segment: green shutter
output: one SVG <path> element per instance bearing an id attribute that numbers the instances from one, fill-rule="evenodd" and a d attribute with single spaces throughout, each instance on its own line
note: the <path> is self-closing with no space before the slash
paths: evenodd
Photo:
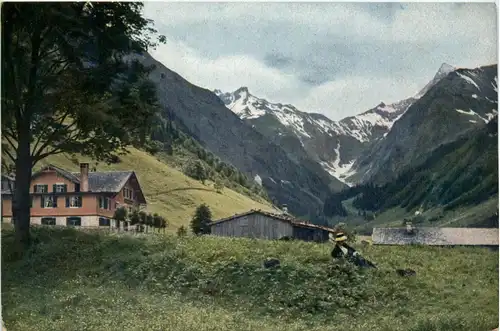
<path id="1" fill-rule="evenodd" d="M 44 196 L 40 196 L 40 205 L 42 209 L 44 206 Z"/>
<path id="2" fill-rule="evenodd" d="M 48 185 L 44 185 L 45 189 L 45 192 L 48 192 Z"/>
<path id="3" fill-rule="evenodd" d="M 53 184 L 53 191 L 51 192 L 56 193 L 57 191 L 57 185 L 55 184 Z"/>
<path id="4" fill-rule="evenodd" d="M 66 202 L 66 208 L 69 208 L 70 206 L 70 197 L 67 197 L 65 198 Z"/>
<path id="5" fill-rule="evenodd" d="M 58 197 L 57 196 L 53 196 L 53 208 L 56 208 L 57 206 Z"/>
<path id="6" fill-rule="evenodd" d="M 78 206 L 81 207 L 83 206 L 83 198 L 81 195 L 78 200 Z"/>
<path id="7" fill-rule="evenodd" d="M 63 186 L 63 192 L 67 192 L 67 186 L 65 183 Z"/>
<path id="8" fill-rule="evenodd" d="M 34 185 L 33 188 L 33 192 L 36 193 L 37 193 L 37 185 Z"/>

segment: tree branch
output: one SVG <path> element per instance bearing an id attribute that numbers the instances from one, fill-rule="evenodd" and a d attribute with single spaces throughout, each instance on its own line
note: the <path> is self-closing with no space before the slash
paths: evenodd
<path id="1" fill-rule="evenodd" d="M 63 153 L 67 152 L 66 151 L 62 149 L 56 147 L 51 150 L 47 152 L 36 156 L 32 158 L 32 167 L 34 167 L 38 161 L 39 161 L 51 155 L 55 155 Z"/>
<path id="2" fill-rule="evenodd" d="M 42 146 L 40 150 L 42 150 L 46 148 L 49 144 L 51 144 L 57 133 L 59 133 L 56 128 L 54 131 L 46 140 L 47 143 Z M 33 152 L 32 155 L 33 157 L 36 150 L 37 152 L 38 145 L 42 140 L 43 135 L 44 134 L 40 133 L 33 148 Z M 57 124 L 58 126 L 63 124 L 64 120 L 69 116 L 69 110 L 62 115 Z M 43 133 L 49 126 L 49 124 L 46 125 L 39 130 Z"/>
<path id="3" fill-rule="evenodd" d="M 17 148 L 17 146 L 15 146 L 13 141 L 10 139 L 8 134 L 6 133 L 8 132 L 2 132 L 4 133 L 4 137 L 5 139 L 14 150 L 18 149 Z M 16 139 L 12 137 L 15 141 Z"/>
<path id="4" fill-rule="evenodd" d="M 9 157 L 13 164 L 14 163 L 16 162 L 16 157 L 15 159 L 12 153 L 11 155 L 11 152 L 6 148 L 2 148 L 2 152 L 6 152 L 4 153 Z"/>

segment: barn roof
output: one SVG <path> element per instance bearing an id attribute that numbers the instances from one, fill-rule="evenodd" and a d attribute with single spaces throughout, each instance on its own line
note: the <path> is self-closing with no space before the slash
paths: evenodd
<path id="1" fill-rule="evenodd" d="M 403 245 L 416 244 L 440 246 L 456 245 L 473 246 L 499 246 L 499 232 L 498 228 L 448 228 L 423 227 L 419 228 L 414 228 L 412 234 L 409 234 L 405 228 L 373 228 L 372 239 L 373 244 L 386 245 Z"/>
<path id="2" fill-rule="evenodd" d="M 213 221 L 210 225 L 213 225 L 233 220 L 238 218 L 257 213 L 263 215 L 283 221 L 289 223 L 293 226 L 300 227 L 315 229 L 319 229 L 331 232 L 333 232 L 333 229 L 328 227 L 312 224 L 292 217 L 288 215 L 282 214 L 277 214 L 264 211 L 260 210 L 255 210 L 253 209 L 244 213 L 236 214 L 232 216 Z"/>

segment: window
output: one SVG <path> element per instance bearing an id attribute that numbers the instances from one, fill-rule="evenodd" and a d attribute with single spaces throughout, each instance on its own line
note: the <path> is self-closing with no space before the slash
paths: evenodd
<path id="1" fill-rule="evenodd" d="M 109 228 L 110 224 L 110 219 L 103 217 L 99 217 L 99 226 L 108 226 Z"/>
<path id="2" fill-rule="evenodd" d="M 82 207 L 82 197 L 80 196 L 68 196 L 70 197 L 66 197 L 66 207 L 69 208 L 78 208 Z"/>
<path id="3" fill-rule="evenodd" d="M 55 196 L 49 195 L 47 196 L 42 196 L 41 199 L 41 207 L 44 208 L 56 208 L 57 206 L 57 197 Z"/>
<path id="4" fill-rule="evenodd" d="M 81 218 L 79 217 L 67 217 L 67 226 L 81 226 Z"/>
<path id="5" fill-rule="evenodd" d="M 133 190 L 132 190 L 128 188 L 124 188 L 124 198 L 132 200 L 133 198 Z"/>
<path id="6" fill-rule="evenodd" d="M 48 193 L 48 185 L 39 184 L 35 184 L 37 185 L 34 185 L 34 193 Z"/>
<path id="7" fill-rule="evenodd" d="M 52 217 L 45 217 L 41 219 L 41 224 L 44 225 L 56 225 L 56 219 Z"/>
<path id="8" fill-rule="evenodd" d="M 99 197 L 99 208 L 102 209 L 111 210 L 111 199 L 106 197 Z"/>
<path id="9" fill-rule="evenodd" d="M 67 185 L 65 184 L 54 184 L 53 187 L 53 192 L 60 193 L 68 192 L 67 191 Z"/>
<path id="10" fill-rule="evenodd" d="M 73 191 L 77 192 L 80 192 L 80 184 L 79 183 L 75 183 L 75 190 Z"/>

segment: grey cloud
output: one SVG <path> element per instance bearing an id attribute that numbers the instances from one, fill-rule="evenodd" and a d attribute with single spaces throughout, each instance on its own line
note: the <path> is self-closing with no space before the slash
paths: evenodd
<path id="1" fill-rule="evenodd" d="M 233 3 L 222 4 L 180 3 L 149 3 L 145 5 L 161 9 L 153 17 L 157 29 L 169 39 L 183 42 L 204 58 L 212 60 L 228 56 L 248 56 L 281 73 L 289 75 L 300 81 L 300 88 L 282 92 L 282 95 L 298 95 L 306 89 L 337 81 L 354 81 L 360 77 L 414 81 L 424 85 L 428 81 L 443 62 L 461 66 L 490 64 L 496 56 L 496 31 L 496 19 L 493 15 L 487 16 L 488 9 L 495 10 L 494 5 L 477 4 L 373 3 L 337 3 L 305 4 L 293 3 L 255 4 Z M 351 15 L 343 24 L 338 24 L 338 18 L 332 19 L 329 25 L 328 18 L 337 15 L 339 11 Z M 477 26 L 483 26 L 485 20 L 491 21 L 491 32 Z M 417 27 L 424 35 L 412 39 Z M 385 98 L 383 86 L 372 86 L 380 90 L 381 98 Z M 429 39 L 425 34 L 427 30 L 431 32 Z M 461 20 L 470 16 L 466 23 Z M 220 86 L 206 86 L 210 88 L 217 88 Z M 266 82 L 258 82 L 262 87 Z M 289 100 L 277 100 L 285 103 Z"/>

